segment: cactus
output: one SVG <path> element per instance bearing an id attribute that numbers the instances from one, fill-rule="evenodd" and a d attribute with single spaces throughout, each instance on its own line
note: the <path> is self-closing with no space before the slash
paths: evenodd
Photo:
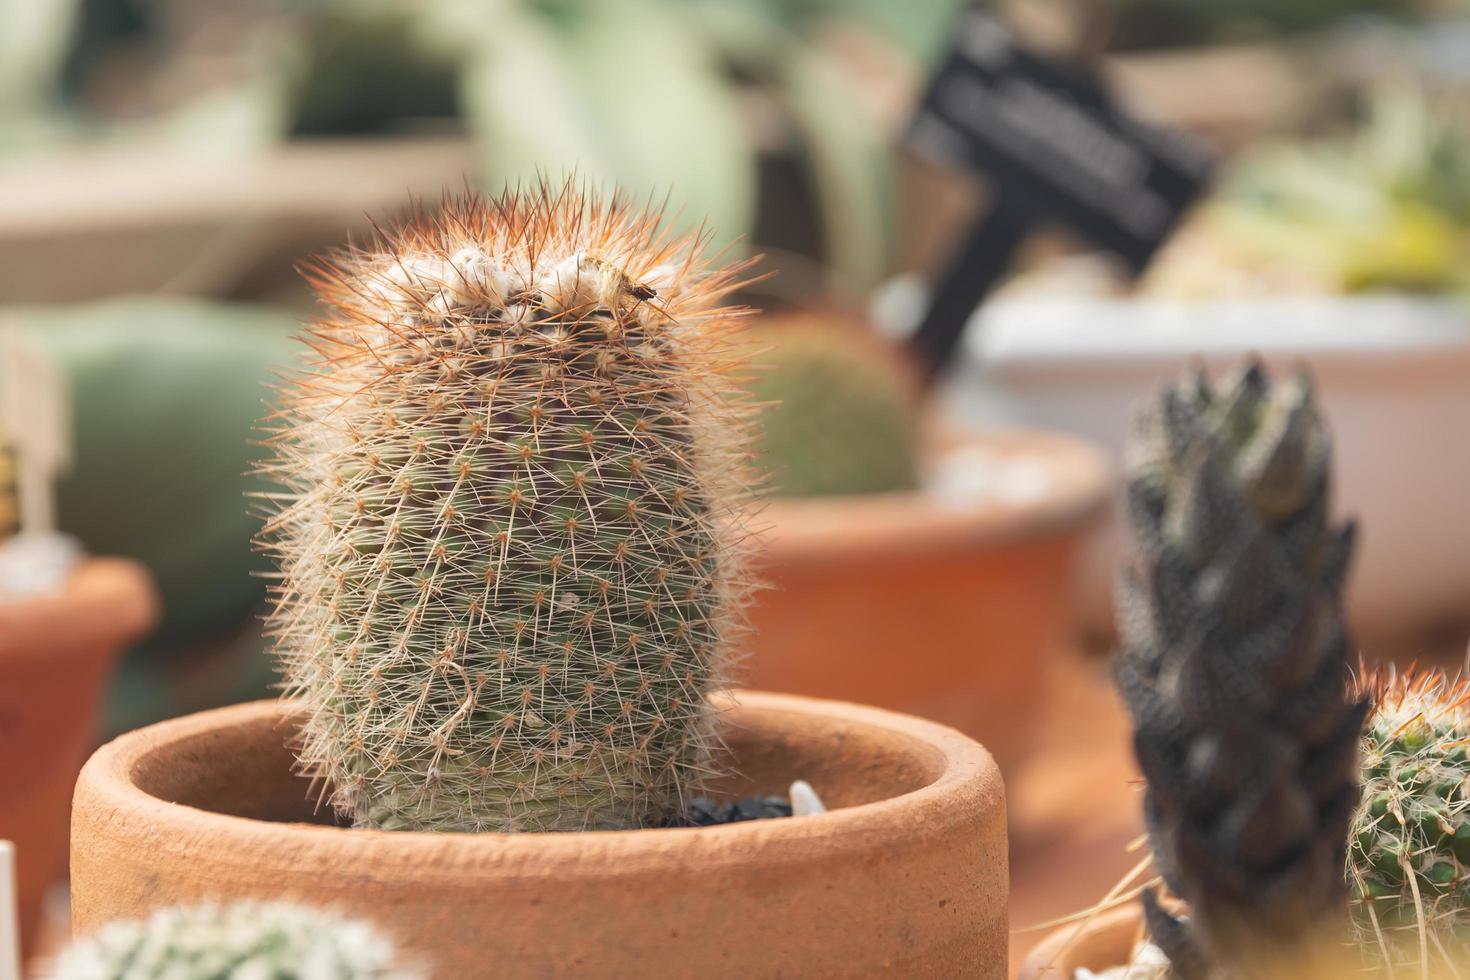
<path id="1" fill-rule="evenodd" d="M 797 497 L 889 492 L 915 489 L 918 484 L 917 442 L 917 386 L 905 376 L 900 361 L 856 328 L 841 328 L 817 318 L 796 316 L 768 319 L 751 335 L 758 369 L 751 388 L 762 405 L 757 433 L 757 456 L 769 475 L 769 488 L 776 496 Z"/>
<path id="2" fill-rule="evenodd" d="M 1353 893 L 1352 913 L 1359 943 L 1388 961 L 1404 964 L 1448 957 L 1447 950 L 1463 950 L 1470 925 L 1470 711 L 1470 681 L 1448 679 L 1441 671 L 1401 674 L 1391 671 L 1365 674 L 1359 689 L 1373 698 L 1376 707 L 1363 736 L 1364 797 L 1354 822 L 1347 876 Z"/>
<path id="3" fill-rule="evenodd" d="M 1346 922 L 1344 869 L 1349 825 L 1358 800 L 1358 742 L 1368 702 L 1347 697 L 1349 639 L 1342 615 L 1342 590 L 1353 541 L 1352 529 L 1328 523 L 1330 444 L 1305 377 L 1275 386 L 1254 363 L 1216 389 L 1201 374 L 1168 391 L 1160 404 L 1142 413 L 1128 457 L 1128 516 L 1137 552 L 1120 582 L 1121 647 L 1115 673 L 1135 723 L 1135 749 L 1147 783 L 1145 812 L 1154 859 L 1167 886 L 1188 905 L 1188 919 L 1175 918 L 1148 892 L 1144 902 L 1151 932 L 1181 978 L 1258 972 L 1267 963 Z"/>
<path id="4" fill-rule="evenodd" d="M 448 831 L 537 831 L 628 828 L 663 823 L 680 814 L 714 766 L 715 717 L 706 695 L 724 682 L 745 592 L 743 549 L 747 411 L 729 373 L 740 361 L 733 331 L 741 311 L 715 305 L 736 284 L 743 265 L 711 271 L 700 260 L 701 241 L 660 234 L 658 215 L 543 182 L 524 192 L 447 201 L 438 217 L 419 216 L 374 244 L 324 260 L 310 275 L 328 312 L 306 339 L 313 352 L 306 370 L 286 386 L 268 470 L 287 490 L 263 537 L 282 564 L 272 630 L 289 694 L 304 705 L 299 768 L 326 786 L 337 812 L 366 828 Z"/>
<path id="5" fill-rule="evenodd" d="M 410 980 L 417 975 L 396 966 L 393 945 L 364 923 L 341 920 L 312 909 L 281 903 L 245 903 L 162 909 L 145 920 L 112 922 L 93 936 L 70 947 L 57 959 L 52 980 L 225 980 L 229 978 L 269 980 Z"/>

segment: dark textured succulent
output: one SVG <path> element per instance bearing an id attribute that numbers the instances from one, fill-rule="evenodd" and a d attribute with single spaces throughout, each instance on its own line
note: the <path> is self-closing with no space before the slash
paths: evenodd
<path id="1" fill-rule="evenodd" d="M 1353 528 L 1328 523 L 1331 446 L 1306 376 L 1276 385 L 1253 363 L 1216 387 L 1200 372 L 1170 389 L 1139 417 L 1127 460 L 1127 502 L 1134 552 L 1121 578 L 1118 603 L 1122 638 L 1115 674 L 1135 724 L 1135 749 L 1148 785 L 1145 810 L 1154 859 L 1167 886 L 1188 908 L 1187 918 L 1175 918 L 1149 894 L 1144 902 L 1151 932 L 1181 978 L 1248 974 L 1314 935 L 1339 926 L 1345 911 L 1344 863 L 1349 825 L 1358 801 L 1358 743 L 1368 702 L 1347 697 L 1349 638 L 1343 618 L 1343 584 L 1353 544 Z"/>

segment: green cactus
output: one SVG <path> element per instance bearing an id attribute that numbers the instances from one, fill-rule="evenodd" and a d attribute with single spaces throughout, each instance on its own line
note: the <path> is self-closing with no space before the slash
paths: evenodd
<path id="1" fill-rule="evenodd" d="M 306 707 L 298 758 L 303 771 L 326 786 L 338 813 L 367 828 L 451 831 L 550 831 L 643 826 L 675 818 L 713 768 L 714 714 L 706 696 L 723 681 L 746 587 L 742 569 L 747 414 L 730 378 L 739 361 L 735 310 L 715 305 L 736 284 L 741 266 L 711 272 L 699 261 L 699 241 L 664 237 L 655 216 L 544 182 L 527 191 L 447 202 L 438 217 L 419 217 L 375 244 L 325 261 L 310 275 L 328 312 L 309 335 L 311 363 L 286 391 L 269 472 L 288 489 L 264 536 L 282 563 L 273 630 L 289 693 Z"/>
<path id="2" fill-rule="evenodd" d="M 916 386 L 904 375 L 901 362 L 855 328 L 843 329 L 816 317 L 774 318 L 752 333 L 757 369 L 751 388 L 761 407 L 757 437 L 757 456 L 769 476 L 769 490 L 778 497 L 801 497 L 908 491 L 918 487 L 918 402 Z"/>
<path id="3" fill-rule="evenodd" d="M 418 975 L 395 965 L 394 946 L 365 923 L 342 920 L 308 908 L 281 903 L 246 903 L 163 909 L 144 920 L 111 922 L 92 937 L 74 944 L 59 957 L 52 980 L 247 980 L 411 980 Z"/>
<path id="4" fill-rule="evenodd" d="M 1128 456 L 1128 513 L 1136 550 L 1120 584 L 1122 642 L 1115 673 L 1135 723 L 1135 749 L 1147 783 L 1145 811 L 1155 863 L 1173 893 L 1188 903 L 1188 918 L 1177 919 L 1145 895 L 1150 931 L 1180 978 L 1253 974 L 1346 921 L 1344 869 L 1349 825 L 1359 799 L 1357 751 L 1368 702 L 1347 697 L 1349 637 L 1343 620 L 1342 593 L 1353 537 L 1350 527 L 1333 527 L 1327 519 L 1331 445 L 1305 378 L 1275 386 L 1255 364 L 1216 387 L 1201 375 L 1169 390 L 1161 403 L 1143 413 Z"/>
<path id="5" fill-rule="evenodd" d="M 1441 672 L 1395 674 L 1368 674 L 1360 687 L 1375 700 L 1375 711 L 1363 736 L 1363 802 L 1354 820 L 1347 875 L 1353 891 L 1353 916 L 1360 944 L 1399 965 L 1410 965 L 1426 956 L 1437 961 L 1447 956 L 1446 950 L 1463 950 L 1470 931 L 1470 750 L 1470 683 L 1449 679 Z"/>

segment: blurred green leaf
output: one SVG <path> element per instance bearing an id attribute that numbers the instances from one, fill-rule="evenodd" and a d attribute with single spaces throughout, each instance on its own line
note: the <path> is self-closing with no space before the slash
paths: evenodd
<path id="1" fill-rule="evenodd" d="M 842 20 L 862 25 L 884 38 L 919 64 L 932 63 L 946 46 L 953 23 L 971 0 L 920 0 L 916 3 L 897 0 L 742 0 L 736 4 L 724 0 L 691 0 L 696 5 L 728 6 L 761 18 L 796 34 L 805 33 L 824 20 Z"/>
<path id="2" fill-rule="evenodd" d="M 721 79 L 719 65 L 679 10 L 654 0 L 620 0 L 615 4 L 583 4 L 575 17 L 550 17 L 512 8 L 503 9 L 485 42 L 484 54 L 467 65 L 461 104 L 483 157 L 489 186 L 528 180 L 545 171 L 554 177 L 574 171 L 594 184 L 612 182 L 635 196 L 669 197 L 674 227 L 691 229 L 705 222 L 718 234 L 716 244 L 725 244 L 749 231 L 754 209 L 756 175 L 753 156 L 732 93 Z"/>
<path id="3" fill-rule="evenodd" d="M 703 0 L 690 8 L 720 50 L 734 75 L 751 80 L 768 92 L 796 134 L 793 150 L 807 169 L 811 187 L 816 196 L 827 260 L 839 289 L 861 297 L 888 272 L 893 233 L 894 179 L 892 156 L 880 128 L 830 58 L 772 16 L 767 5 L 732 5 L 712 0 Z"/>
<path id="4" fill-rule="evenodd" d="M 838 275 L 840 287 L 860 296 L 876 286 L 889 269 L 894 189 L 891 157 L 877 125 L 866 117 L 866 108 L 857 103 L 835 67 L 814 49 L 804 49 L 789 63 L 781 96 L 804 137 L 804 150 L 814 173 L 814 184 L 819 197 L 831 265 Z"/>
<path id="5" fill-rule="evenodd" d="M 55 95 L 63 72 L 69 43 L 77 23 L 80 0 L 0 0 L 0 112 L 38 108 Z"/>

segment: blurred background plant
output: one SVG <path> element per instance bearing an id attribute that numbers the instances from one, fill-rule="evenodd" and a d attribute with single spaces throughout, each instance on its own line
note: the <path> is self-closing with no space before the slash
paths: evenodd
<path id="1" fill-rule="evenodd" d="M 912 389 L 896 348 L 923 296 L 891 316 L 888 283 L 936 274 L 993 192 L 977 175 L 934 167 L 904 149 L 904 129 L 964 0 L 0 0 L 0 322 L 19 321 L 58 354 L 76 393 L 77 464 L 60 488 L 62 524 L 95 552 L 141 557 L 158 578 L 168 612 L 159 631 L 129 657 L 113 700 L 112 730 L 265 693 L 273 679 L 257 621 L 265 592 L 244 497 L 271 374 L 312 305 L 293 264 L 394 215 L 404 199 L 570 171 L 666 201 L 677 228 L 708 223 L 731 258 L 761 252 L 766 277 L 738 298 L 770 310 L 762 399 L 824 407 L 801 431 L 782 430 L 793 414 L 771 407 L 764 424 L 773 493 L 928 489 L 913 435 L 972 424 L 1058 429 L 1119 448 L 1128 403 L 1193 353 L 1231 362 L 1248 346 L 1280 361 L 1310 354 L 1341 432 L 1341 486 L 1367 527 L 1353 607 L 1463 641 L 1470 549 L 1451 521 L 1426 527 L 1422 514 L 1451 512 L 1464 481 L 1436 433 L 1470 412 L 1462 381 L 1470 345 L 1461 310 L 1470 260 L 1469 3 L 1448 0 L 984 0 L 1031 46 L 1090 58 L 1134 114 L 1207 141 L 1225 157 L 1218 184 L 1138 284 L 1060 233 L 1039 232 L 1022 253 L 1011 292 L 1042 293 L 1036 314 L 1008 333 L 999 317 L 978 319 L 937 403 Z M 1101 745 L 1112 696 L 1078 682 L 1078 707 L 1048 684 L 1046 709 L 1063 741 L 1007 776 L 1019 845 L 1015 921 L 1024 925 L 1068 909 L 1116 869 L 1086 869 L 1137 832 L 1135 796 L 1116 763 L 1089 766 L 1092 789 L 1077 793 L 1076 741 Z M 813 319 L 843 323 L 850 343 L 779 353 Z M 929 592 L 899 605 L 905 620 L 934 630 L 955 602 Z M 992 589 L 989 599 L 1023 617 L 1027 607 Z M 856 334 L 892 327 L 886 348 Z M 1298 324 L 1323 346 L 1293 347 Z M 844 505 L 818 498 L 769 506 Z M 823 618 L 799 601 L 799 623 Z M 1050 878 L 1020 860 L 1054 863 Z"/>
<path id="2" fill-rule="evenodd" d="M 934 176 L 902 149 L 902 126 L 964 0 L 901 4 L 878 0 L 335 0 L 0 0 L 0 302 L 59 352 L 77 391 L 78 465 L 62 489 L 62 520 L 94 550 L 141 557 L 158 576 L 169 612 L 163 628 L 126 669 L 114 723 L 128 725 L 253 693 L 267 683 L 254 615 L 264 594 L 247 542 L 253 523 L 238 501 L 250 489 L 248 433 L 262 410 L 269 368 L 311 302 L 290 266 L 351 228 L 363 235 L 409 190 L 426 198 L 463 183 L 488 188 L 562 169 L 667 201 L 675 228 L 707 224 L 732 254 L 761 252 L 774 276 L 743 297 L 764 306 L 831 309 L 860 319 L 876 288 L 900 271 L 926 270 L 970 218 L 974 180 Z M 1186 234 L 1175 281 L 1186 282 L 1238 235 L 1260 244 L 1267 257 L 1236 275 L 1268 282 L 1267 269 L 1298 266 L 1333 289 L 1464 287 L 1467 145 L 1461 123 L 1402 86 L 1375 102 L 1361 129 L 1305 146 L 1286 142 L 1245 155 L 1197 224 L 1210 229 L 1210 257 L 1191 264 Z M 1199 5 L 1178 0 L 1117 0 L 1103 9 L 1074 0 L 993 0 L 991 6 L 1021 24 L 1088 10 L 1111 40 L 1106 58 L 1128 98 L 1165 107 L 1178 84 L 1140 68 L 1154 52 L 1251 42 L 1317 54 L 1334 26 L 1377 20 L 1376 36 L 1398 38 L 1404 21 L 1457 4 L 1379 0 L 1243 0 Z M 892 471 L 868 470 L 853 487 L 911 483 L 911 450 L 892 449 Z M 1334 98 L 1315 98 L 1311 130 L 1319 132 Z M 912 420 L 881 429 L 911 435 Z"/>

